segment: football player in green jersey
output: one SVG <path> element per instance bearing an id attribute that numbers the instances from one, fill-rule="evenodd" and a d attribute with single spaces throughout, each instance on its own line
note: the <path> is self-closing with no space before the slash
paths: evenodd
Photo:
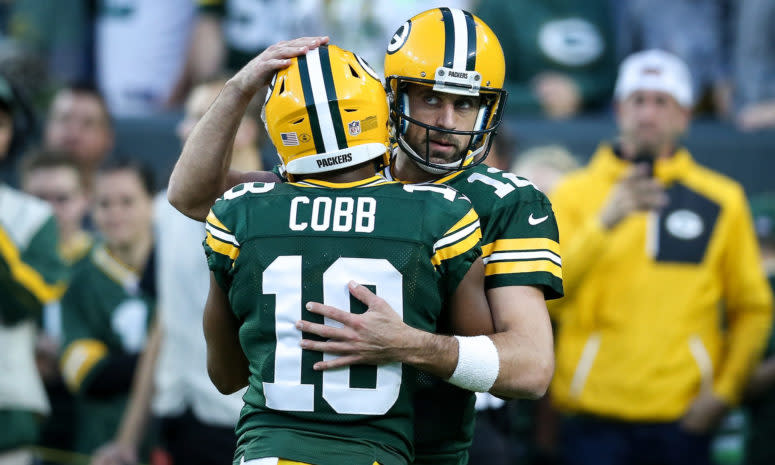
<path id="1" fill-rule="evenodd" d="M 563 296 L 561 265 L 557 227 L 550 203 L 529 181 L 482 164 L 501 120 L 504 98 L 504 58 L 499 42 L 487 25 L 470 13 L 452 8 L 436 8 L 416 15 L 399 28 L 388 47 L 385 59 L 386 84 L 391 104 L 391 118 L 397 144 L 390 166 L 383 171 L 385 178 L 416 182 L 424 181 L 453 187 L 470 198 L 482 222 L 483 257 L 486 265 L 485 286 L 497 333 L 491 336 L 500 356 L 500 373 L 490 392 L 506 397 L 539 397 L 545 392 L 553 371 L 553 339 L 545 300 Z M 415 402 L 417 464 L 465 464 L 474 429 L 474 394 L 451 384 L 424 376 Z M 318 369 L 334 368 L 346 363 L 383 363 L 394 359 L 393 345 L 411 345 L 411 340 L 400 337 L 395 341 L 378 335 L 391 334 L 412 336 L 401 331 L 401 325 L 389 326 L 366 316 L 350 317 L 330 308 L 312 307 L 324 315 L 349 326 L 337 333 L 327 332 L 330 342 L 310 341 L 310 348 L 344 356 L 339 361 L 323 362 Z"/>
<path id="2" fill-rule="evenodd" d="M 77 427 L 75 434 L 76 451 L 89 454 L 114 435 L 125 407 L 130 386 L 140 353 L 144 349 L 154 311 L 152 208 L 153 181 L 149 170 L 135 161 L 115 159 L 99 168 L 95 180 L 93 217 L 103 239 L 74 267 L 72 281 L 61 301 L 62 311 L 63 352 L 60 360 L 62 375 L 69 388 L 76 396 Z"/>
<path id="3" fill-rule="evenodd" d="M 405 332 L 434 333 L 438 322 L 467 337 L 452 338 L 429 350 L 445 354 L 474 345 L 496 359 L 490 385 L 497 374 L 497 352 L 487 336 L 473 336 L 492 332 L 493 326 L 484 290 L 484 266 L 481 260 L 479 220 L 469 201 L 448 186 L 408 185 L 387 181 L 374 172 L 388 160 L 388 110 L 385 92 L 376 74 L 360 57 L 332 45 L 324 45 L 292 60 L 291 66 L 278 72 L 271 83 L 264 108 L 267 129 L 288 175 L 289 183 L 243 183 L 226 192 L 213 206 L 206 219 L 205 251 L 212 274 L 204 321 L 210 377 L 221 392 L 230 393 L 248 385 L 237 429 L 238 441 L 235 463 L 251 464 L 300 462 L 318 465 L 361 464 L 399 465 L 413 461 L 413 396 L 417 369 L 394 361 L 374 366 L 357 365 L 323 372 L 313 370 L 314 363 L 337 358 L 302 349 L 303 332 L 296 325 L 303 318 L 324 329 L 324 318 L 305 312 L 303 304 L 314 299 L 356 313 L 365 309 L 350 300 L 350 289 L 370 287 L 390 305 L 392 314 L 406 325 Z M 428 368 L 443 378 L 453 377 L 454 364 L 447 370 Z"/>
<path id="4" fill-rule="evenodd" d="M 497 333 L 490 337 L 497 347 L 500 358 L 498 376 L 490 391 L 504 397 L 540 397 L 546 391 L 554 369 L 553 339 L 545 300 L 559 297 L 563 294 L 557 227 L 549 200 L 528 181 L 481 164 L 500 122 L 503 105 L 504 57 L 496 36 L 479 18 L 458 9 L 439 8 L 420 13 L 400 27 L 388 46 L 385 65 L 394 134 L 397 144 L 389 168 L 383 174 L 408 182 L 431 182 L 449 185 L 468 195 L 482 220 L 483 254 L 486 264 L 486 291 Z M 203 221 L 210 205 L 219 194 L 240 181 L 267 178 L 267 173 L 240 173 L 228 170 L 228 145 L 236 119 L 230 115 L 247 105 L 248 93 L 270 80 L 266 70 L 287 66 L 286 59 L 327 41 L 324 36 L 279 43 L 267 49 L 240 73 L 253 76 L 252 87 L 228 85 L 187 143 L 172 175 L 167 197 L 184 214 Z M 309 341 L 309 348 L 343 354 L 336 362 L 320 362 L 316 369 L 324 369 L 347 363 L 379 363 L 394 359 L 418 366 L 452 370 L 458 355 L 453 345 L 451 358 L 422 349 L 424 344 L 437 344 L 450 336 L 425 334 L 421 342 L 407 340 L 416 336 L 384 310 L 385 304 L 360 287 L 355 294 L 374 303 L 365 315 L 344 315 L 329 307 L 311 306 L 347 326 L 336 333 L 310 325 L 309 331 L 326 331 L 324 337 L 340 339 L 332 342 Z M 418 463 L 466 463 L 473 427 L 473 394 L 436 382 L 417 398 Z"/>

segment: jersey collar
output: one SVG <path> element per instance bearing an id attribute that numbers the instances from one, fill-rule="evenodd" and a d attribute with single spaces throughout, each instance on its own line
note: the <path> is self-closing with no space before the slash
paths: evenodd
<path id="1" fill-rule="evenodd" d="M 119 260 L 108 251 L 103 243 L 95 247 L 92 258 L 96 266 L 110 278 L 124 288 L 129 295 L 136 295 L 139 291 L 140 277 L 132 268 Z"/>
<path id="2" fill-rule="evenodd" d="M 342 189 L 368 186 L 382 184 L 388 181 L 381 176 L 375 174 L 374 176 L 361 180 L 352 182 L 338 183 L 314 179 L 305 179 L 301 181 L 288 183 L 297 186 L 312 187 L 322 187 L 338 189 Z"/>

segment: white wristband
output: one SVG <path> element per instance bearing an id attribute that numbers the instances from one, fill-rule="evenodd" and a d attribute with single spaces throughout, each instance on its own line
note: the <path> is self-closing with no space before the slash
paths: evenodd
<path id="1" fill-rule="evenodd" d="M 476 392 L 486 392 L 491 389 L 497 378 L 499 371 L 499 356 L 496 346 L 489 337 L 485 336 L 464 337 L 460 336 L 454 336 L 458 340 L 459 348 L 457 365 L 452 375 L 447 381 L 452 384 L 465 389 Z"/>

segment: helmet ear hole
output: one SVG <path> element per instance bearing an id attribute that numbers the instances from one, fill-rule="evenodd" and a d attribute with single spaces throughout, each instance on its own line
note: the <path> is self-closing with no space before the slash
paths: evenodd
<path id="1" fill-rule="evenodd" d="M 281 95 L 285 92 L 285 79 L 284 77 L 281 79 L 280 86 L 278 93 Z"/>
<path id="2" fill-rule="evenodd" d="M 356 70 L 352 65 L 349 65 L 350 73 L 351 71 L 352 76 L 359 79 L 360 77 L 360 76 Z"/>

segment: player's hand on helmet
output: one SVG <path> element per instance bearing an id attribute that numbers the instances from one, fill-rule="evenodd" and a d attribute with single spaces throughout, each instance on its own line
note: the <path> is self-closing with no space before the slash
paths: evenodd
<path id="1" fill-rule="evenodd" d="M 630 174 L 615 185 L 601 213 L 600 219 L 605 229 L 611 229 L 633 212 L 655 210 L 665 206 L 669 200 L 661 183 L 649 175 L 647 167 L 639 164 L 634 166 Z"/>
<path id="2" fill-rule="evenodd" d="M 326 338 L 326 341 L 302 340 L 301 345 L 303 349 L 318 351 L 341 356 L 333 360 L 317 362 L 314 366 L 314 370 L 324 370 L 357 364 L 382 364 L 402 360 L 402 350 L 408 346 L 407 338 L 420 331 L 406 325 L 398 314 L 389 306 L 385 300 L 377 296 L 364 286 L 351 282 L 349 287 L 351 294 L 367 306 L 367 311 L 362 314 L 355 314 L 315 302 L 307 303 L 307 309 L 311 312 L 321 315 L 341 323 L 342 327 L 337 327 L 314 323 L 304 320 L 298 321 L 296 326 L 299 330 Z"/>
<path id="3" fill-rule="evenodd" d="M 138 459 L 136 450 L 130 446 L 117 442 L 111 442 L 102 446 L 95 451 L 91 460 L 90 465 L 133 465 L 138 463 Z"/>
<path id="4" fill-rule="evenodd" d="M 277 71 L 290 65 L 290 58 L 303 55 L 309 51 L 329 42 L 329 37 L 303 37 L 276 43 L 270 46 L 244 66 L 231 80 L 241 91 L 252 96 L 263 87 L 269 84 L 273 76 Z"/>

